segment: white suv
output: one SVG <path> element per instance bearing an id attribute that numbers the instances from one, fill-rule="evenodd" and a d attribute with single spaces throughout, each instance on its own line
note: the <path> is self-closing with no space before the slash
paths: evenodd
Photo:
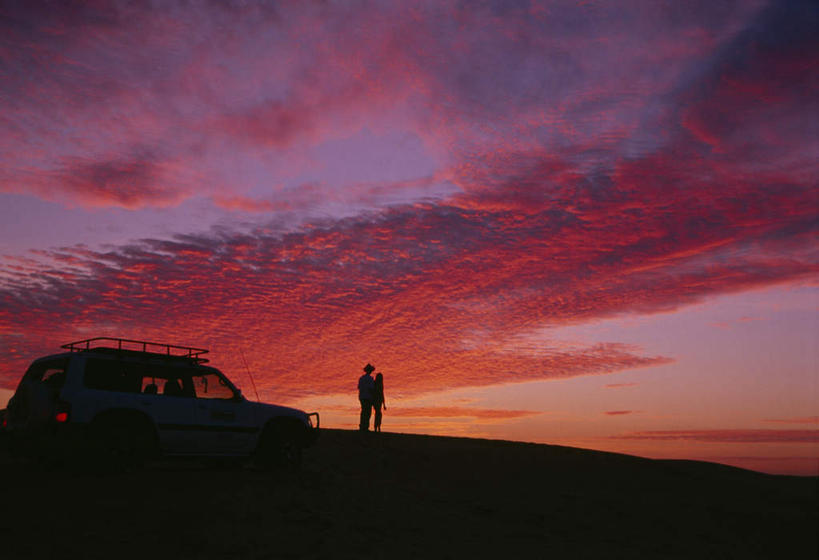
<path id="1" fill-rule="evenodd" d="M 15 447 L 26 453 L 44 456 L 80 455 L 116 465 L 139 462 L 153 456 L 253 457 L 265 466 L 298 461 L 303 448 L 312 444 L 318 436 L 319 415 L 281 406 L 248 401 L 218 369 L 204 365 L 207 350 L 166 344 L 102 337 L 62 345 L 68 351 L 35 360 L 21 380 L 15 394 L 9 402 L 3 426 Z"/>

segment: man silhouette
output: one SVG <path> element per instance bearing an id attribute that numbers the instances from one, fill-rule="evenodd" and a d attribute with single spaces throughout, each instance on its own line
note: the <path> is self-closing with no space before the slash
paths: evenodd
<path id="1" fill-rule="evenodd" d="M 365 373 L 360 377 L 358 382 L 359 400 L 361 404 L 360 422 L 359 426 L 360 432 L 369 431 L 369 425 L 375 391 L 375 380 L 370 376 L 375 367 L 368 363 L 363 369 Z"/>

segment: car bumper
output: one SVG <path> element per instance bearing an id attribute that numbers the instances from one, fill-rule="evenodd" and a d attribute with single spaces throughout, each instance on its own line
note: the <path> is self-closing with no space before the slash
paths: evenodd
<path id="1" fill-rule="evenodd" d="M 88 428 L 86 424 L 70 423 L 66 424 L 52 424 L 36 430 L 10 429 L 5 430 L 5 437 L 12 453 L 39 457 L 64 458 L 69 455 L 86 452 L 88 448 Z"/>

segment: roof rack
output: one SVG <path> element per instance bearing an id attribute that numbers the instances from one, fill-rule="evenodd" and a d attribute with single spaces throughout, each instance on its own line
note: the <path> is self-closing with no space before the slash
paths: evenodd
<path id="1" fill-rule="evenodd" d="M 96 337 L 62 345 L 61 348 L 74 352 L 79 352 L 102 349 L 123 352 L 145 354 L 167 358 L 178 358 L 187 359 L 199 363 L 209 362 L 200 356 L 210 351 L 205 349 L 161 343 L 109 337 Z M 115 342 L 115 346 L 110 345 Z"/>

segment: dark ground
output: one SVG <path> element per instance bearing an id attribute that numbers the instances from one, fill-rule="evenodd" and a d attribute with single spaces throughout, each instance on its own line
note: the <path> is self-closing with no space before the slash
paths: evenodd
<path id="1" fill-rule="evenodd" d="M 363 441 L 356 431 L 324 430 L 318 444 L 306 453 L 302 471 L 265 472 L 246 467 L 231 470 L 192 462 L 160 462 L 143 470 L 102 476 L 29 466 L 0 453 L 0 557 L 8 559 L 253 558 L 721 558 L 818 558 L 819 499 L 816 479 L 766 475 L 708 463 L 653 460 L 564 447 L 498 441 L 375 433 Z"/>

